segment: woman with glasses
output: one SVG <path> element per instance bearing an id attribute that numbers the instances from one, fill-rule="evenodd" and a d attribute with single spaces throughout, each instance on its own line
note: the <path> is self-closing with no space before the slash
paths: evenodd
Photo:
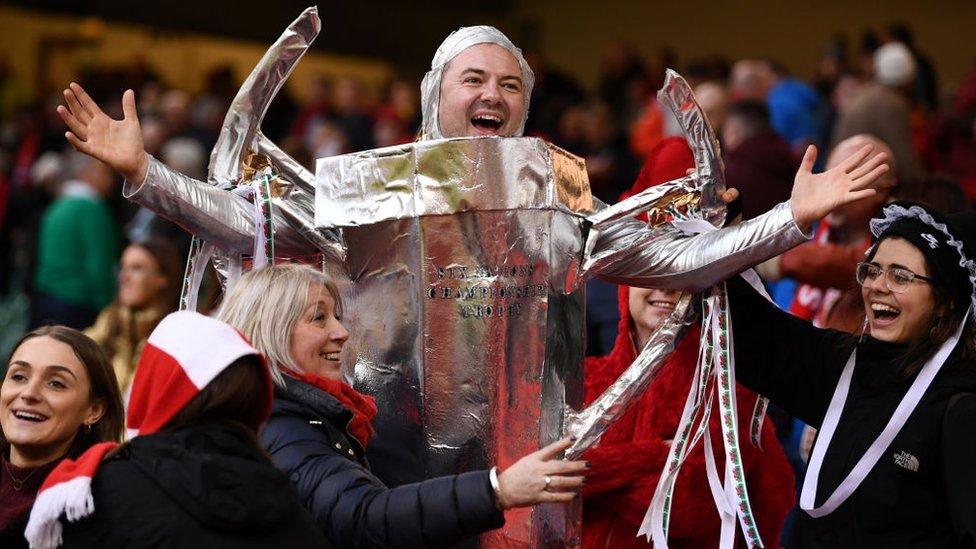
<path id="1" fill-rule="evenodd" d="M 765 395 L 792 414 L 819 429 L 800 496 L 801 513 L 789 547 L 976 547 L 976 394 L 976 336 L 972 318 L 976 301 L 976 214 L 969 212 L 948 217 L 919 205 L 896 202 L 870 223 L 874 241 L 856 272 L 866 315 L 862 336 L 819 329 L 776 308 L 740 278 L 729 282 L 737 381 Z"/>

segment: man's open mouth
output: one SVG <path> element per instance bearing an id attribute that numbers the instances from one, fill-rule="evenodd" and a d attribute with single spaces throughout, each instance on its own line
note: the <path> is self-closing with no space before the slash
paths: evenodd
<path id="1" fill-rule="evenodd" d="M 477 129 L 496 132 L 503 126 L 503 121 L 501 117 L 495 115 L 485 114 L 479 114 L 471 118 L 471 124 Z"/>

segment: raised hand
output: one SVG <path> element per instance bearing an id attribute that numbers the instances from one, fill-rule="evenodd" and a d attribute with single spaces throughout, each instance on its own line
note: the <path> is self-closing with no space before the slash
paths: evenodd
<path id="1" fill-rule="evenodd" d="M 102 161 L 118 172 L 129 181 L 136 183 L 142 183 L 148 164 L 148 156 L 144 149 L 141 129 L 137 114 L 134 94 L 133 90 L 125 90 L 122 100 L 123 120 L 114 120 L 105 114 L 79 84 L 72 83 L 63 92 L 66 105 L 59 105 L 56 110 L 70 130 L 64 134 L 66 138 L 76 150 Z"/>
<path id="2" fill-rule="evenodd" d="M 564 438 L 522 458 L 498 475 L 499 487 L 496 497 L 499 508 L 504 510 L 516 507 L 524 507 L 546 502 L 567 502 L 573 499 L 581 488 L 584 480 L 582 474 L 588 466 L 586 462 L 554 459 L 572 445 L 573 439 Z"/>
<path id="3" fill-rule="evenodd" d="M 881 152 L 868 159 L 874 148 L 870 145 L 865 146 L 832 169 L 819 174 L 813 174 L 812 169 L 817 157 L 817 149 L 812 145 L 807 148 L 795 179 L 791 197 L 791 205 L 797 225 L 806 232 L 816 221 L 838 207 L 876 194 L 877 190 L 872 186 L 889 168 L 886 162 L 886 154 Z"/>

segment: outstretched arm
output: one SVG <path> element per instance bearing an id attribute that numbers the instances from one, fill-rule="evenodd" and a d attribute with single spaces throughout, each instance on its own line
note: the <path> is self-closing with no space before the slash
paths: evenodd
<path id="1" fill-rule="evenodd" d="M 63 92 L 66 105 L 59 105 L 56 110 L 70 130 L 64 134 L 66 138 L 76 150 L 102 161 L 118 172 L 128 181 L 139 183 L 143 180 L 148 166 L 148 155 L 145 151 L 137 113 L 134 93 L 131 89 L 124 92 L 122 102 L 124 116 L 122 120 L 114 120 L 104 113 L 81 86 L 72 82 Z"/>
<path id="2" fill-rule="evenodd" d="M 597 252 L 590 259 L 591 269 L 603 278 L 615 283 L 656 288 L 703 289 L 804 242 L 813 223 L 837 207 L 875 194 L 874 183 L 888 169 L 882 152 L 858 167 L 873 151 L 868 145 L 833 169 L 820 174 L 813 174 L 811 170 L 816 158 L 816 147 L 810 146 L 796 177 L 790 201 L 779 205 L 763 215 L 735 226 L 687 237 L 675 228 L 652 229 L 639 221 L 630 218 L 602 230 L 596 245 Z"/>

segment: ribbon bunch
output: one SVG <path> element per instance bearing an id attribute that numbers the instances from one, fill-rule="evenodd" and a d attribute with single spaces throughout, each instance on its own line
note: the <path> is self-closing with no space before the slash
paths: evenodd
<path id="1" fill-rule="evenodd" d="M 676 482 L 681 467 L 695 445 L 703 440 L 706 469 L 710 490 L 721 518 L 720 548 L 730 549 L 734 546 L 736 521 L 740 524 L 745 538 L 750 547 L 763 547 L 750 504 L 739 443 L 732 334 L 726 287 L 724 283 L 710 289 L 702 298 L 702 327 L 698 361 L 692 386 L 686 399 L 675 437 L 672 441 L 666 465 L 637 535 L 643 535 L 658 548 L 666 548 L 671 506 Z M 723 445 L 725 453 L 725 467 L 721 480 L 716 463 L 711 436 L 708 427 L 713 404 L 717 400 L 719 406 Z M 761 433 L 768 400 L 760 395 L 754 405 L 749 427 L 751 443 L 758 448 L 761 443 Z M 703 219 L 691 217 L 678 218 L 671 223 L 687 234 L 718 230 L 715 226 Z M 749 270 L 741 275 L 762 294 L 768 297 L 755 271 Z"/>
<path id="2" fill-rule="evenodd" d="M 681 466 L 694 446 L 703 439 L 708 480 L 711 492 L 722 520 L 721 547 L 730 548 L 734 546 L 736 521 L 740 524 L 745 537 L 750 547 L 763 547 L 755 522 L 748 495 L 738 438 L 737 407 L 735 392 L 734 357 L 726 290 L 724 284 L 712 288 L 703 298 L 702 337 L 695 374 L 669 454 L 666 469 L 662 474 L 638 534 L 644 535 L 659 548 L 667 548 L 667 533 L 674 490 Z M 708 426 L 714 401 L 718 403 L 723 436 L 722 440 L 725 452 L 724 478 L 720 479 Z M 751 424 L 761 429 L 762 417 L 754 417 Z M 757 401 L 754 411 L 763 411 L 765 406 Z M 758 442 L 758 437 L 753 434 L 752 439 Z"/>
<path id="3" fill-rule="evenodd" d="M 274 262 L 275 252 L 274 243 L 273 208 L 271 183 L 277 176 L 268 168 L 264 168 L 257 178 L 237 186 L 231 191 L 250 200 L 254 206 L 252 212 L 255 230 L 252 254 L 252 268 L 258 268 Z M 207 265 L 213 260 L 217 260 L 218 250 L 214 244 L 204 241 L 194 234 L 191 243 L 180 298 L 180 310 L 196 310 L 199 291 Z M 243 271 L 243 257 L 240 253 L 229 257 L 226 285 L 228 290 L 233 287 Z"/>

